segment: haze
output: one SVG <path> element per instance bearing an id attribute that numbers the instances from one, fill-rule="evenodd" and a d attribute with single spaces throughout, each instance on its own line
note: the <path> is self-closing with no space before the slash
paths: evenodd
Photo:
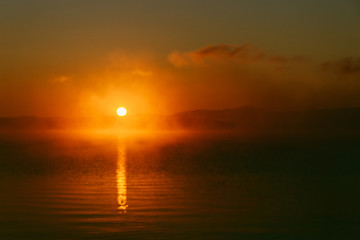
<path id="1" fill-rule="evenodd" d="M 360 5 L 356 0 L 334 1 L 288 1 L 278 0 L 269 2 L 264 0 L 255 1 L 108 1 L 25 1 L 3 0 L 0 4 L 0 27 L 1 31 L 0 46 L 0 116 L 6 117 L 21 116 L 101 116 L 115 115 L 118 106 L 126 106 L 129 114 L 144 113 L 169 114 L 184 110 L 233 108 L 243 106 L 251 106 L 272 109 L 312 109 L 360 106 L 360 44 Z"/>

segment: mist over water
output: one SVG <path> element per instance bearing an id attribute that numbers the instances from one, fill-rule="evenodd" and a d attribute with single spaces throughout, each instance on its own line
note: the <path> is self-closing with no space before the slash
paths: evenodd
<path id="1" fill-rule="evenodd" d="M 4 239 L 346 239 L 357 235 L 360 216 L 360 187 L 359 165 L 360 154 L 358 150 L 360 139 L 356 137 L 340 138 L 246 138 L 224 135 L 188 135 L 174 134 L 146 136 L 96 135 L 83 135 L 38 133 L 34 134 L 2 135 L 0 142 L 0 185 L 2 192 L 0 196 L 0 235 Z"/>

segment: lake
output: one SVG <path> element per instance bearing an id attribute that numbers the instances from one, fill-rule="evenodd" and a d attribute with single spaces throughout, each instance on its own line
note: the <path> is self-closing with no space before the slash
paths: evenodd
<path id="1" fill-rule="evenodd" d="M 53 132 L 41 133 L 18 133 L 1 133 L 0 146 L 0 239 L 7 239 L 352 239 L 357 236 L 360 229 L 360 138 L 355 137 L 319 138 L 308 137 L 300 138 L 253 138 L 220 134 L 172 134 L 168 133 L 130 136 L 119 134 L 101 133 L 93 134 Z"/>

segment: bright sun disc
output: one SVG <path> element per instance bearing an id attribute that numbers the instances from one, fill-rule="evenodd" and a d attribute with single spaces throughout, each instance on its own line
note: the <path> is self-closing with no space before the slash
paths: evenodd
<path id="1" fill-rule="evenodd" d="M 117 114 L 120 116 L 124 116 L 128 113 L 127 112 L 126 108 L 122 107 L 121 107 L 117 109 Z"/>

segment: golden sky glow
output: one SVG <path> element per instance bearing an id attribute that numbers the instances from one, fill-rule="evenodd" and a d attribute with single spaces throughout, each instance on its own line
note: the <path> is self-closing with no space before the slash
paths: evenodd
<path id="1" fill-rule="evenodd" d="M 6 0 L 0 2 L 0 27 L 2 34 L 0 41 L 0 116 L 97 116 L 112 115 L 120 102 L 134 113 L 154 113 L 165 114 L 200 108 L 217 109 L 248 105 L 279 109 L 346 107 L 360 106 L 360 59 L 360 13 L 360 5 L 355 1 L 318 1 L 316 5 L 311 1 L 291 1 L 275 0 L 270 4 L 266 1 L 163 1 L 136 3 L 132 1 L 41 1 L 14 1 Z"/>

